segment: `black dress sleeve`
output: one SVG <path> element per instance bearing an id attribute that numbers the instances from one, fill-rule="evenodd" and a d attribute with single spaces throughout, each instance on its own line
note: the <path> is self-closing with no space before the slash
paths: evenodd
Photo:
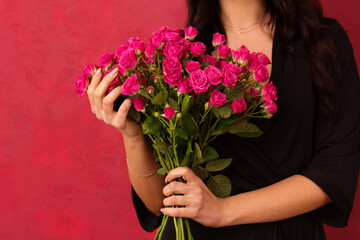
<path id="1" fill-rule="evenodd" d="M 134 207 L 140 224 L 143 229 L 148 232 L 152 232 L 157 228 L 160 226 L 162 219 L 163 215 L 161 212 L 161 216 L 157 216 L 147 209 L 143 202 L 137 194 L 133 187 L 131 185 L 131 196 Z"/>
<path id="2" fill-rule="evenodd" d="M 328 130 L 324 125 L 320 124 L 317 126 L 314 152 L 314 156 L 310 164 L 300 174 L 308 178 L 318 185 L 332 200 L 330 204 L 313 211 L 314 216 L 323 223 L 335 227 L 343 227 L 347 226 L 349 216 L 351 212 L 354 200 L 358 180 L 360 161 L 360 85 L 359 74 L 357 68 L 351 43 L 343 27 L 336 21 L 334 25 L 333 32 L 335 46 L 338 52 L 338 56 L 340 65 L 340 75 L 336 80 L 336 84 L 338 96 L 338 106 L 334 123 Z"/>

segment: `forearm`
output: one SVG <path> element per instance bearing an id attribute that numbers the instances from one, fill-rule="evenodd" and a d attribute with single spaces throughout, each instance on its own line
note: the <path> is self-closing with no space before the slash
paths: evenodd
<path id="1" fill-rule="evenodd" d="M 160 210 L 164 196 L 162 190 L 165 185 L 164 181 L 164 177 L 154 174 L 149 177 L 143 177 L 138 175 L 145 175 L 150 173 L 159 168 L 161 168 L 159 164 L 155 162 L 152 150 L 146 141 L 143 135 L 136 139 L 128 139 L 124 138 L 124 143 L 126 151 L 126 155 L 128 160 L 128 167 L 129 177 L 132 185 L 134 189 L 138 195 L 142 200 L 147 208 L 153 213 L 159 216 L 160 214 Z"/>
<path id="2" fill-rule="evenodd" d="M 325 205 L 331 201 L 324 191 L 309 179 L 301 175 L 294 175 L 275 184 L 256 190 L 232 196 L 224 199 L 223 226 L 277 221 L 289 218 L 308 212 Z"/>

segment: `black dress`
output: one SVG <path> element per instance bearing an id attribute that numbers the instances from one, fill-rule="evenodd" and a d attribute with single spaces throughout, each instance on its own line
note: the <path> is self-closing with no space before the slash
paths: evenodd
<path id="1" fill-rule="evenodd" d="M 208 239 L 275 240 L 314 240 L 325 239 L 323 223 L 331 226 L 342 227 L 346 226 L 352 207 L 358 179 L 360 160 L 360 80 L 351 44 L 345 30 L 335 19 L 326 19 L 331 25 L 331 33 L 335 41 L 336 48 L 339 52 L 341 75 L 336 79 L 336 83 L 339 96 L 339 108 L 335 123 L 330 130 L 325 130 L 324 125 L 319 121 L 317 104 L 310 74 L 310 66 L 301 40 L 294 39 L 292 45 L 299 53 L 289 53 L 281 49 L 277 42 L 282 27 L 282 23 L 276 22 L 273 49 L 273 67 L 270 80 L 274 83 L 278 92 L 278 112 L 270 119 L 257 119 L 253 121 L 265 132 L 261 137 L 250 139 L 241 138 L 231 134 L 220 135 L 211 145 L 216 148 L 221 158 L 233 157 L 233 161 L 229 167 L 222 172 L 232 180 L 232 195 L 254 190 L 270 185 L 295 174 L 303 175 L 317 184 L 332 199 L 332 203 L 308 213 L 280 221 L 265 223 L 240 225 L 218 228 L 206 227 L 190 219 L 191 230 L 195 240 Z M 133 203 L 140 223 L 144 230 L 152 232 L 160 225 L 162 214 L 159 218 L 147 209 L 132 187 L 131 190 Z M 163 240 L 170 240 L 175 239 L 173 224 L 170 217 L 163 236 Z"/>

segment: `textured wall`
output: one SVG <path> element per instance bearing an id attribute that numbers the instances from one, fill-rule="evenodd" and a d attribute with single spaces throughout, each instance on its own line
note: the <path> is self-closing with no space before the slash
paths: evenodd
<path id="1" fill-rule="evenodd" d="M 154 30 L 163 25 L 178 27 L 183 25 L 186 15 L 185 0 L 100 1 L 88 0 L 59 0 L 55 1 L 1 0 L 0 5 L 0 185 L 0 240 L 73 240 L 151 239 L 153 235 L 145 233 L 139 226 L 131 203 L 128 176 L 124 159 L 124 152 L 121 135 L 111 127 L 96 119 L 90 110 L 87 98 L 77 99 L 73 89 L 74 82 L 84 65 L 90 62 L 97 62 L 102 53 L 114 51 L 118 45 L 131 36 L 148 37 Z M 354 47 L 358 63 L 360 63 L 360 20 L 358 11 L 360 4 L 354 1 L 344 0 L 340 3 L 334 0 L 324 0 L 325 14 L 338 19 L 348 31 Z M 360 235 L 360 190 L 348 227 L 344 229 L 327 228 L 328 239 L 353 239 Z"/>

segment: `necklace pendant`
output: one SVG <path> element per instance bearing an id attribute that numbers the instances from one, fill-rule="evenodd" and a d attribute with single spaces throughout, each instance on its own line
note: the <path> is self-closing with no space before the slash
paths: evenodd
<path id="1" fill-rule="evenodd" d="M 238 27 L 237 30 L 237 35 L 240 35 L 240 27 Z"/>

